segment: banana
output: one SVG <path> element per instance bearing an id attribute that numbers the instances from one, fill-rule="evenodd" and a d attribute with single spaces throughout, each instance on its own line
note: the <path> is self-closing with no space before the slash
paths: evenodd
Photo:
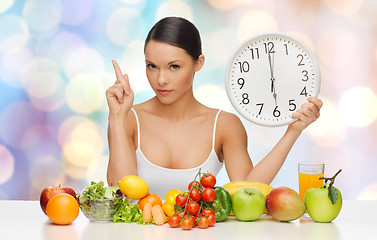
<path id="1" fill-rule="evenodd" d="M 233 196 L 234 193 L 240 189 L 249 187 L 257 189 L 261 191 L 265 197 L 273 190 L 273 187 L 269 185 L 260 182 L 244 181 L 235 181 L 225 184 L 223 187 L 227 189 L 231 196 Z"/>
<path id="2" fill-rule="evenodd" d="M 266 197 L 274 188 L 271 186 L 264 183 L 259 182 L 245 181 L 235 181 L 225 184 L 223 187 L 228 190 L 228 191 L 231 196 L 232 197 L 234 193 L 240 189 L 245 188 L 254 188 L 262 192 L 262 194 Z M 267 211 L 265 208 L 264 213 L 267 213 Z M 233 213 L 230 214 L 233 215 Z"/>

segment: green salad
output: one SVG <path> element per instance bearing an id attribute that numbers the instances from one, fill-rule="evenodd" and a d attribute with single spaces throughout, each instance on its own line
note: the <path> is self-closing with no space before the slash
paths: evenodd
<path id="1" fill-rule="evenodd" d="M 112 186 L 108 187 L 104 187 L 103 181 L 97 182 L 99 183 L 91 182 L 90 186 L 86 187 L 82 192 L 82 193 L 77 195 L 81 209 L 85 216 L 87 216 L 90 220 L 94 221 L 103 220 L 111 220 L 114 216 L 119 211 L 120 207 L 124 201 L 124 195 L 120 192 L 119 187 L 114 187 Z"/>
<path id="2" fill-rule="evenodd" d="M 87 216 L 89 220 L 94 221 L 103 221 L 124 222 L 126 223 L 135 222 L 139 224 L 146 224 L 143 220 L 143 213 L 138 204 L 136 203 L 129 203 L 129 199 L 123 195 L 118 187 L 105 187 L 103 181 L 97 183 L 92 181 L 90 186 L 86 187 L 81 194 L 76 194 L 79 201 L 79 204 L 85 216 Z M 153 221 L 149 223 L 150 225 Z"/>

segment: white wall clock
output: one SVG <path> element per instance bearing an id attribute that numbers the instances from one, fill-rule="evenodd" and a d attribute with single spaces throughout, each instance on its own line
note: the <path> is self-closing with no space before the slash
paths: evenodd
<path id="1" fill-rule="evenodd" d="M 320 88 L 321 79 L 320 70 L 316 58 L 308 46 L 297 38 L 291 35 L 279 32 L 267 32 L 250 37 L 239 46 L 229 60 L 226 71 L 225 80 L 225 85 L 228 96 L 233 106 L 237 112 L 250 121 L 263 126 L 280 126 L 287 125 L 295 121 L 291 116 L 293 112 L 299 109 L 309 96 L 318 96 Z"/>

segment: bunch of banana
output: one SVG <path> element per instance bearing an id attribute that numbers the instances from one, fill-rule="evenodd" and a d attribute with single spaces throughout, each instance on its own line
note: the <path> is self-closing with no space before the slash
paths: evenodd
<path id="1" fill-rule="evenodd" d="M 244 181 L 234 181 L 226 184 L 223 187 L 228 190 L 228 191 L 231 196 L 232 197 L 234 193 L 240 189 L 245 188 L 253 188 L 258 190 L 262 192 L 262 194 L 266 197 L 273 189 L 273 187 L 269 185 L 260 182 Z M 265 208 L 264 213 L 268 213 L 266 209 Z M 232 215 L 233 215 L 232 211 L 231 214 Z"/>

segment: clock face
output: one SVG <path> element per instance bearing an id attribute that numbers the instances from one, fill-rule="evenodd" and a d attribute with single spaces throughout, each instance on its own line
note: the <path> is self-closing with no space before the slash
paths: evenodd
<path id="1" fill-rule="evenodd" d="M 295 121 L 291 118 L 291 114 L 300 108 L 308 96 L 318 96 L 320 85 L 320 72 L 318 64 L 314 55 L 309 48 L 301 41 L 293 36 L 277 32 L 270 32 L 257 35 L 250 38 L 242 43 L 231 57 L 228 63 L 225 79 L 225 85 L 228 96 L 234 108 L 245 118 L 257 124 L 265 126 L 281 126 L 289 124 Z"/>

